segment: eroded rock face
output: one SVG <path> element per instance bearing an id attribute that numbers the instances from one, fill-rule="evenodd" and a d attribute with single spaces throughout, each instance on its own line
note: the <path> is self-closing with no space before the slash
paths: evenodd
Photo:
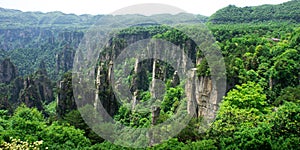
<path id="1" fill-rule="evenodd" d="M 6 93 L 0 99 L 0 103 L 4 103 L 7 107 L 12 110 L 22 103 L 29 107 L 35 107 L 41 111 L 44 111 L 43 104 L 47 104 L 54 100 L 53 91 L 53 87 L 50 80 L 47 75 L 46 71 L 42 69 L 39 70 L 34 74 L 27 77 L 17 77 L 17 70 L 13 63 L 9 59 L 5 59 L 0 65 L 0 79 L 3 87 L 0 95 Z"/>
<path id="2" fill-rule="evenodd" d="M 24 103 L 27 107 L 35 107 L 39 110 L 43 110 L 43 108 L 40 93 L 38 91 L 38 87 L 34 84 L 34 80 L 32 78 L 28 77 L 29 78 L 24 79 L 24 90 L 23 88 L 20 92 L 20 96 L 19 99 L 20 103 Z"/>
<path id="3" fill-rule="evenodd" d="M 10 60 L 11 59 L 6 59 L 2 61 L 0 65 L 0 82 L 3 83 L 8 83 L 12 81 L 12 80 L 16 78 L 17 74 L 17 70 L 15 66 Z"/>
<path id="4" fill-rule="evenodd" d="M 195 117 L 199 117 L 214 118 L 217 110 L 218 108 L 218 104 L 221 98 L 219 97 L 218 96 L 217 84 L 213 82 L 211 78 L 209 77 L 198 77 L 196 73 L 196 68 L 195 68 L 190 71 L 188 75 L 189 77 L 186 84 L 186 88 L 185 88 L 188 101 L 188 113 L 194 115 Z"/>
<path id="5" fill-rule="evenodd" d="M 93 105 L 96 110 L 102 112 L 103 107 L 110 116 L 114 116 L 117 112 L 119 107 L 119 103 L 113 90 L 113 86 L 117 87 L 119 90 L 123 85 L 120 84 L 119 81 L 115 81 L 114 80 L 113 68 L 115 64 L 111 61 L 118 57 L 118 56 L 125 47 L 139 40 L 146 39 L 152 36 L 147 32 L 134 35 L 126 34 L 122 34 L 118 35 L 118 38 L 126 39 L 126 41 L 118 41 L 118 39 L 115 39 L 109 42 L 106 46 L 108 48 L 105 52 L 100 55 L 99 60 L 100 64 L 97 68 L 96 79 L 96 91 Z M 136 63 L 134 71 L 137 75 L 133 78 L 132 82 L 132 86 L 130 88 L 131 91 L 135 100 L 133 103 L 133 109 L 135 105 L 137 100 L 136 94 L 134 97 L 134 93 L 136 93 L 142 89 L 148 89 L 150 85 L 144 84 L 140 81 L 148 79 L 145 73 L 145 68 L 142 66 L 143 64 Z M 116 83 L 114 86 L 114 82 Z"/>
<path id="6" fill-rule="evenodd" d="M 72 84 L 72 74 L 70 73 L 66 73 L 62 79 L 63 80 L 59 81 L 57 86 L 58 86 L 57 104 L 57 113 L 60 117 L 63 116 L 69 112 L 77 109 L 76 104 L 73 93 Z"/>
<path id="7" fill-rule="evenodd" d="M 74 57 L 75 55 L 75 51 L 70 48 L 69 46 L 65 46 L 65 47 L 62 52 L 58 53 L 56 56 L 56 72 L 57 74 L 64 73 L 70 70 L 71 68 L 72 70 Z"/>
<path id="8" fill-rule="evenodd" d="M 186 82 L 185 92 L 188 100 L 188 112 L 196 117 L 206 116 L 208 118 L 214 118 L 218 107 L 218 102 L 220 101 L 221 97 L 217 89 L 217 84 L 209 77 L 198 77 L 196 71 L 195 64 L 199 64 L 202 60 L 201 56 L 197 56 L 196 44 L 193 41 L 189 40 L 176 46 L 169 46 L 163 43 L 158 42 L 154 43 L 149 42 L 144 45 L 142 50 L 145 54 L 149 54 L 153 55 L 152 60 L 144 64 L 138 61 L 143 61 L 136 58 L 134 67 L 132 71 L 132 78 L 130 87 L 131 97 L 128 101 L 132 101 L 132 108 L 135 108 L 139 100 L 138 95 L 139 91 L 143 91 L 150 90 L 151 98 L 158 99 L 164 99 L 158 95 L 165 94 L 160 86 L 160 80 L 164 85 L 167 80 L 171 79 L 171 86 L 174 87 L 180 85 L 180 82 Z M 97 85 L 96 97 L 94 107 L 98 106 L 100 101 L 111 114 L 116 108 L 114 105 L 116 100 L 111 90 L 111 82 L 112 74 L 110 71 L 111 66 L 110 62 L 117 58 L 124 48 L 136 41 L 152 37 L 149 33 L 145 32 L 146 33 L 130 34 L 124 34 L 118 35 L 118 38 L 122 38 L 122 40 L 118 39 L 113 40 L 108 44 L 106 45 L 107 49 L 103 54 L 99 56 L 100 64 L 97 69 L 97 75 L 96 79 Z M 179 75 L 180 73 L 187 74 L 187 71 L 191 68 L 195 68 L 190 72 L 188 81 L 180 81 Z M 164 49 L 168 46 L 168 47 L 164 53 L 168 54 L 166 57 L 172 61 L 168 62 L 163 62 L 162 60 L 158 59 L 163 53 L 160 49 Z M 122 89 L 121 81 L 115 80 L 117 89 Z M 150 76 L 153 82 L 141 82 L 147 80 Z M 168 65 L 172 64 L 173 66 L 169 67 Z M 154 51 L 155 48 L 160 50 Z M 126 70 L 126 64 L 124 64 Z M 162 94 L 158 93 L 162 91 Z"/>
<path id="9" fill-rule="evenodd" d="M 26 77 L 23 81 L 23 85 L 19 85 L 21 80 L 15 80 L 15 84 L 16 88 L 18 88 L 22 87 L 19 94 L 19 103 L 23 103 L 27 105 L 29 107 L 35 107 L 39 109 L 39 110 L 43 110 L 43 103 L 48 104 L 54 100 L 53 89 L 52 91 L 53 87 L 52 84 L 50 80 L 47 76 L 44 71 L 40 70 L 36 72 L 34 76 L 30 77 Z"/>

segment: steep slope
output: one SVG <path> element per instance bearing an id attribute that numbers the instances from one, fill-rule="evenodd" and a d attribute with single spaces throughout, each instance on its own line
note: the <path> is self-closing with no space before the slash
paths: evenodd
<path id="1" fill-rule="evenodd" d="M 59 79 L 62 74 L 72 68 L 73 60 L 72 60 L 78 45 L 83 37 L 85 32 L 94 24 L 101 26 L 107 26 L 111 25 L 110 19 L 114 19 L 118 20 L 122 23 L 134 26 L 138 19 L 139 22 L 154 23 L 153 20 L 168 24 L 174 24 L 179 22 L 186 23 L 206 22 L 207 17 L 199 15 L 193 16 L 184 13 L 173 16 L 168 14 L 155 15 L 150 17 L 146 17 L 141 15 L 109 16 L 111 15 L 85 15 L 65 14 L 61 12 L 51 12 L 47 13 L 35 12 L 24 12 L 16 10 L 0 8 L 0 59 L 9 58 L 18 68 L 20 76 L 28 75 L 36 71 L 41 61 L 45 62 L 46 69 L 51 79 Z M 100 19 L 105 16 L 106 20 L 104 21 Z M 176 19 L 170 19 L 172 17 Z"/>

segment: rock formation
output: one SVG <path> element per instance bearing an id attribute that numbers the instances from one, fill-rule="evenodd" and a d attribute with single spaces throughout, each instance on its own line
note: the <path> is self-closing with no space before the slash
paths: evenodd
<path id="1" fill-rule="evenodd" d="M 70 68 L 71 70 L 73 66 L 74 54 L 75 56 L 75 51 L 70 48 L 69 46 L 65 46 L 65 47 L 62 52 L 61 52 L 56 55 L 56 74 L 61 74 L 66 72 L 70 70 Z"/>
<path id="2" fill-rule="evenodd" d="M 101 63 L 97 70 L 96 83 L 96 91 L 95 96 L 94 107 L 97 112 L 102 112 L 102 113 L 103 114 L 107 114 L 110 116 L 104 115 L 104 117 L 106 117 L 113 116 L 118 110 L 118 103 L 112 88 L 113 82 L 113 63 L 110 61 L 108 65 L 108 68 L 104 66 L 104 63 Z M 106 113 L 103 112 L 104 110 L 102 109 L 105 109 Z"/>
<path id="3" fill-rule="evenodd" d="M 17 77 L 17 70 L 13 63 L 9 60 L 11 59 L 7 59 L 3 60 L 0 64 L 0 83 L 9 83 L 14 79 Z"/>
<path id="4" fill-rule="evenodd" d="M 69 112 L 73 110 L 77 109 L 76 104 L 73 93 L 72 82 L 72 74 L 70 73 L 65 73 L 61 81 L 58 82 L 58 86 L 57 84 L 59 91 L 58 89 L 57 102 L 57 114 L 61 117 L 68 113 Z"/>
<path id="5" fill-rule="evenodd" d="M 0 65 L 0 79 L 3 86 L 3 91 L 0 91 L 0 94 L 5 93 L 1 99 L 1 103 L 7 104 L 12 110 L 22 103 L 29 107 L 35 107 L 40 110 L 44 110 L 43 104 L 48 104 L 54 100 L 53 91 L 53 86 L 50 80 L 47 75 L 46 69 L 39 69 L 36 73 L 26 77 L 17 77 L 17 70 L 15 66 L 11 63 L 9 59 L 5 59 Z"/>
<path id="6" fill-rule="evenodd" d="M 39 110 L 43 110 L 43 104 L 48 104 L 54 100 L 53 90 L 53 86 L 50 79 L 48 78 L 46 73 L 45 70 L 41 69 L 36 72 L 33 76 L 26 77 L 23 81 L 23 88 L 20 90 L 19 103 L 24 103 L 29 107 L 35 107 L 39 109 Z M 17 83 L 20 81 L 16 80 L 15 83 L 17 89 L 21 86 Z"/>
<path id="7" fill-rule="evenodd" d="M 218 104 L 221 98 L 219 97 L 218 96 L 217 84 L 216 83 L 212 81 L 211 77 L 207 77 L 203 76 L 199 77 L 196 72 L 197 68 L 193 68 L 188 74 L 188 79 L 185 88 L 185 90 L 188 102 L 188 113 L 193 115 L 196 117 L 203 117 L 203 116 L 208 119 L 213 119 L 215 116 L 216 112 L 218 109 Z"/>

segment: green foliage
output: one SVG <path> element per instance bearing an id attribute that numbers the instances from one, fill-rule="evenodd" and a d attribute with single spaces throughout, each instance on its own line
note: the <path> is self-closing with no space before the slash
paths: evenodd
<path id="1" fill-rule="evenodd" d="M 32 109 L 29 108 L 24 105 L 23 105 L 19 107 L 18 107 L 15 112 L 13 116 L 9 119 L 10 123 L 10 126 L 5 136 L 6 140 L 9 137 L 13 137 L 19 139 L 23 141 L 27 141 L 31 142 L 38 141 L 40 137 L 35 133 L 41 133 L 45 127 L 46 125 L 43 116 L 36 108 Z"/>
<path id="2" fill-rule="evenodd" d="M 278 83 L 278 87 L 279 86 L 282 88 L 290 86 L 295 86 L 299 84 L 299 80 L 300 64 L 299 66 L 300 59 L 300 55 L 298 51 L 294 49 L 288 49 L 280 55 L 273 59 L 275 60 L 274 65 L 271 69 L 272 69 L 271 79 L 272 78 Z"/>
<path id="3" fill-rule="evenodd" d="M 219 149 L 215 146 L 216 144 L 217 143 L 213 140 L 199 140 L 201 141 L 191 142 L 187 143 L 187 145 L 182 149 L 191 150 L 200 150 L 198 149 L 205 150 L 215 150 Z"/>
<path id="4" fill-rule="evenodd" d="M 297 103 L 289 102 L 285 102 L 284 104 L 277 108 L 276 107 L 276 112 L 271 116 L 270 121 L 273 125 L 272 130 L 273 138 L 272 145 L 272 149 L 299 149 L 300 135 L 300 117 L 299 113 L 300 111 L 299 102 Z"/>
<path id="5" fill-rule="evenodd" d="M 197 75 L 200 76 L 210 76 L 210 71 L 208 63 L 206 59 L 203 59 L 200 64 L 197 65 Z"/>
<path id="6" fill-rule="evenodd" d="M 63 117 L 62 122 L 68 123 L 73 126 L 77 129 L 84 131 L 84 136 L 88 138 L 91 142 L 93 144 L 95 144 L 103 141 L 103 139 L 96 134 L 85 122 L 80 113 L 78 110 L 74 110 L 68 113 Z"/>
<path id="7" fill-rule="evenodd" d="M 129 126 L 130 122 L 130 117 L 131 113 L 130 109 L 127 108 L 129 107 L 127 107 L 123 105 L 123 106 L 120 107 L 118 111 L 119 111 L 117 115 L 114 116 L 115 119 L 124 125 Z"/>
<path id="8" fill-rule="evenodd" d="M 282 90 L 279 97 L 278 96 L 274 102 L 274 105 L 277 106 L 282 105 L 284 101 L 299 103 L 300 103 L 300 86 L 296 86 L 298 87 L 288 87 Z"/>
<path id="9" fill-rule="evenodd" d="M 282 106 L 279 107 L 272 119 L 273 124 L 274 122 L 273 130 L 274 134 L 279 136 L 283 136 L 290 137 L 297 136 L 299 139 L 300 133 L 300 104 L 298 103 L 289 102 L 285 102 Z"/>
<path id="10" fill-rule="evenodd" d="M 266 95 L 263 92 L 263 90 L 261 86 L 252 82 L 248 82 L 247 84 L 242 84 L 242 86 L 237 85 L 236 88 L 229 92 L 226 97 L 225 97 L 223 102 L 221 108 L 229 107 L 241 109 L 256 109 L 259 111 L 264 112 L 267 105 L 266 99 Z"/>
<path id="11" fill-rule="evenodd" d="M 127 148 L 120 146 L 118 146 L 110 142 L 105 141 L 105 142 L 98 144 L 93 145 L 90 149 L 93 150 L 100 150 L 98 149 L 105 150 L 128 150 L 131 148 Z"/>
<path id="12" fill-rule="evenodd" d="M 128 126 L 136 128 L 145 128 L 150 126 L 150 115 L 149 111 L 145 111 L 141 110 L 138 111 L 134 110 L 133 111 L 129 109 L 129 107 L 125 105 L 124 105 L 119 108 L 119 112 L 114 116 L 115 120 L 122 124 L 126 126 Z M 137 106 L 138 108 L 138 105 Z"/>
<path id="13" fill-rule="evenodd" d="M 201 118 L 192 119 L 186 127 L 176 137 L 147 149 L 299 149 L 300 136 L 299 83 L 300 75 L 299 64 L 300 60 L 299 49 L 300 36 L 299 19 L 299 0 L 295 0 L 279 5 L 268 5 L 240 8 L 232 5 L 220 10 L 209 18 L 208 26 L 217 41 L 214 45 L 218 45 L 225 60 L 228 91 L 221 104 L 217 116 L 208 133 L 199 133 Z M 84 15 L 80 16 L 63 14 L 59 12 L 47 13 L 23 13 L 18 11 L 0 9 L 1 33 L 7 33 L 0 37 L 2 41 L 4 50 L 0 50 L 0 58 L 10 57 L 17 66 L 21 75 L 30 74 L 43 64 L 41 69 L 46 69 L 52 79 L 58 79 L 61 74 L 70 69 L 70 65 L 73 58 L 74 51 L 88 26 L 103 16 Z M 0 108 L 10 111 L 0 110 L 0 148 L 4 148 L 24 145 L 28 147 L 38 141 L 44 141 L 40 148 L 59 149 L 128 149 L 103 140 L 87 126 L 81 115 L 88 118 L 94 114 L 82 114 L 77 110 L 68 111 L 75 108 L 72 102 L 72 75 L 68 73 L 63 76 L 68 86 L 59 90 L 57 94 L 66 94 L 68 98 L 60 109 L 61 120 L 56 121 L 55 102 L 44 105 L 45 113 L 50 117 L 45 119 L 42 114 L 35 108 L 28 108 L 23 105 L 15 110 L 11 117 L 9 113 L 16 105 L 8 103 L 12 99 L 17 102 L 18 100 L 13 94 L 16 88 L 15 83 L 0 83 Z M 147 128 L 151 126 L 151 117 L 150 106 L 161 102 L 160 106 L 162 110 L 158 119 L 157 123 L 163 122 L 171 118 L 180 104 L 184 93 L 184 88 L 172 86 L 170 81 L 174 70 L 167 64 L 159 63 L 157 67 L 165 71 L 166 90 L 162 100 L 153 100 L 150 93 L 147 89 L 152 78 L 151 65 L 145 65 L 139 74 L 131 74 L 119 83 L 131 85 L 130 84 L 140 83 L 134 91 L 138 89 L 137 98 L 141 104 L 137 104 L 132 111 L 128 100 L 121 100 L 125 104 L 120 107 L 114 118 L 117 123 L 134 128 Z M 202 49 L 206 38 L 201 38 L 203 45 L 196 47 L 195 43 L 186 35 L 181 30 L 191 33 L 203 32 L 199 36 L 207 37 L 209 31 L 198 29 L 198 25 L 176 26 L 176 29 L 169 26 L 147 23 L 121 30 L 111 41 L 115 49 L 107 48 L 104 53 L 108 55 L 114 51 L 117 52 L 132 43 L 125 37 L 152 38 L 170 41 L 183 49 L 196 64 L 198 76 L 210 76 L 211 72 L 207 61 L 204 56 L 206 49 Z M 117 144 L 131 144 L 124 141 L 131 140 L 136 145 L 145 145 L 148 141 L 136 143 L 136 139 L 143 139 L 146 133 L 136 135 L 135 131 L 120 132 L 118 140 L 113 141 Z M 185 14 L 179 14 L 175 22 L 166 15 L 158 15 L 151 17 L 168 23 L 187 22 L 199 23 L 199 19 L 204 21 L 206 17 L 198 16 L 193 21 Z M 115 17 L 123 23 L 132 25 L 138 19 L 149 21 L 145 17 L 133 15 L 134 19 L 130 16 Z M 119 129 L 112 129 L 110 124 L 103 123 L 94 128 L 106 127 L 106 135 Z M 115 73 L 117 77 L 121 76 L 125 65 L 116 69 Z M 126 60 L 124 64 L 133 64 L 136 59 Z M 112 91 L 108 90 L 101 93 L 104 98 Z M 35 79 L 41 77 L 38 73 L 29 77 Z M 40 23 L 41 27 L 35 28 L 36 24 Z M 92 105 L 84 109 L 93 109 Z M 101 22 L 102 26 L 107 22 Z"/>
<path id="14" fill-rule="evenodd" d="M 268 137 L 264 137 L 265 132 L 270 133 L 270 128 L 267 124 L 263 122 L 266 118 L 265 114 L 270 112 L 266 100 L 266 96 L 263 92 L 263 89 L 259 85 L 252 82 L 248 82 L 247 84 L 242 84 L 242 86 L 236 86 L 236 89 L 231 90 L 224 99 L 220 107 L 216 120 L 213 124 L 210 134 L 212 137 L 216 137 L 220 143 L 219 147 L 232 149 L 233 148 L 245 148 L 249 149 L 254 148 L 254 149 L 263 147 L 271 141 Z M 263 134 L 261 137 L 257 137 L 261 134 Z M 262 127 L 259 126 L 262 125 Z"/>
<path id="15" fill-rule="evenodd" d="M 8 129 L 9 125 L 8 117 L 7 115 L 7 111 L 5 110 L 0 110 L 0 142 L 2 142 L 2 141 L 5 136 L 4 136 L 7 129 Z"/>
<path id="16" fill-rule="evenodd" d="M 241 8 L 233 5 L 230 5 L 224 8 L 219 10 L 209 18 L 209 21 L 213 23 L 233 23 L 254 22 L 275 21 L 283 21 L 300 22 L 298 15 L 299 13 L 299 5 L 299 0 L 294 0 L 278 5 L 267 5 L 248 7 Z"/>
<path id="17" fill-rule="evenodd" d="M 46 111 L 47 115 L 49 115 L 50 118 L 52 118 L 56 117 L 56 111 L 57 103 L 58 102 L 54 101 L 50 103 L 44 107 L 45 109 L 45 113 Z"/>
<path id="18" fill-rule="evenodd" d="M 178 86 L 174 88 L 171 88 L 167 89 L 166 93 L 161 104 L 161 109 L 166 113 L 170 111 L 174 113 L 175 112 L 177 107 L 179 106 L 181 98 L 183 93 L 183 89 L 179 86 Z"/>
<path id="19" fill-rule="evenodd" d="M 165 32 L 161 34 L 156 34 L 154 37 L 154 38 L 167 40 L 177 45 L 184 43 L 188 40 L 188 36 L 184 34 L 185 33 L 179 31 L 176 29 L 170 29 Z"/>
<path id="20" fill-rule="evenodd" d="M 200 132 L 202 118 L 192 118 L 184 129 L 182 129 L 178 135 L 175 137 L 177 137 L 179 141 L 183 142 L 190 141 L 195 141 L 200 140 L 206 136 L 204 134 Z"/>
<path id="21" fill-rule="evenodd" d="M 299 48 L 300 38 L 300 28 L 296 28 L 291 36 L 291 47 L 295 47 L 298 51 L 300 47 Z"/>
<path id="22" fill-rule="evenodd" d="M 18 107 L 12 117 L 5 119 L 6 121 L 4 129 L 0 130 L 1 134 L 0 138 L 7 143 L 14 144 L 16 142 L 11 141 L 11 138 L 15 139 L 19 139 L 27 142 L 17 142 L 16 144 L 20 143 L 22 145 L 30 145 L 30 143 L 42 140 L 43 142 L 42 148 L 44 149 L 47 147 L 50 149 L 55 149 L 60 148 L 67 149 L 82 148 L 90 145 L 90 141 L 83 135 L 84 133 L 83 131 L 76 129 L 72 126 L 55 122 L 49 125 L 47 125 L 45 120 L 42 114 L 35 108 L 31 109 L 23 105 Z"/>
<path id="23" fill-rule="evenodd" d="M 171 139 L 153 147 L 153 149 L 158 150 L 179 150 L 183 148 L 184 147 L 184 143 L 180 142 L 179 142 L 177 138 L 171 138 Z"/>
<path id="24" fill-rule="evenodd" d="M 144 92 L 143 91 L 140 95 L 140 100 L 141 102 L 145 102 L 151 99 L 151 93 L 148 91 Z"/>
<path id="25" fill-rule="evenodd" d="M 45 146 L 49 147 L 49 149 L 72 149 L 76 148 L 78 149 L 89 146 L 91 144 L 89 140 L 85 137 L 84 138 L 84 133 L 82 130 L 76 129 L 72 126 L 70 126 L 62 124 L 62 125 L 57 122 L 55 122 L 53 123 L 45 129 L 44 128 L 43 133 L 40 133 L 43 140 L 45 144 Z"/>
<path id="26" fill-rule="evenodd" d="M 271 145 L 272 143 L 271 138 L 271 134 L 272 130 L 270 124 L 263 122 L 261 123 L 257 123 L 259 124 L 254 127 L 252 126 L 243 125 L 240 129 L 234 133 L 233 138 L 229 137 L 228 137 L 221 139 L 222 144 L 221 145 L 222 147 L 227 148 L 235 147 L 241 149 L 271 149 Z"/>
<path id="27" fill-rule="evenodd" d="M 277 136 L 277 140 L 274 140 L 272 144 L 272 149 L 299 149 L 300 137 L 291 136 L 289 137 L 280 137 L 278 138 Z"/>

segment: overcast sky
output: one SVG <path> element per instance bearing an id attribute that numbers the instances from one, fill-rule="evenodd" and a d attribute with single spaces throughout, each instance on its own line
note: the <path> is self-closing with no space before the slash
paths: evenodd
<path id="1" fill-rule="evenodd" d="M 5 8 L 16 9 L 24 11 L 38 11 L 45 12 L 56 11 L 60 11 L 66 13 L 73 13 L 78 15 L 83 14 L 94 14 L 92 15 L 101 14 L 109 14 L 128 6 L 146 3 L 160 3 L 174 6 L 179 8 L 189 13 L 198 14 L 209 16 L 215 12 L 219 9 L 227 6 L 231 4 L 242 7 L 247 6 L 255 6 L 265 4 L 277 4 L 285 2 L 290 0 L 0 0 L 0 7 Z"/>

